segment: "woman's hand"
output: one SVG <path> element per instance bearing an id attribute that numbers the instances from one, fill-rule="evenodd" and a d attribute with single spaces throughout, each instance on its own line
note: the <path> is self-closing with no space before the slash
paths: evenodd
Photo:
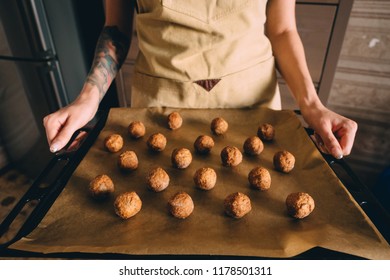
<path id="1" fill-rule="evenodd" d="M 340 159 L 345 156 L 350 154 L 354 141 L 357 129 L 357 123 L 328 109 L 321 104 L 314 106 L 308 106 L 301 109 L 302 116 L 309 126 L 311 128 L 315 131 L 317 138 L 326 148 L 335 158 Z"/>
<path id="2" fill-rule="evenodd" d="M 329 152 L 336 158 L 340 158 L 346 155 L 350 154 L 357 129 L 357 124 L 353 121 L 335 113 L 325 108 L 319 99 L 307 66 L 303 45 L 299 36 L 296 25 L 295 12 L 295 0 L 269 0 L 267 3 L 267 12 L 266 33 L 270 40 L 279 70 L 286 82 L 302 112 L 303 117 L 310 127 L 314 129 L 322 142 Z"/>
<path id="3" fill-rule="evenodd" d="M 48 142 L 50 147 L 50 151 L 54 153 L 63 148 L 69 141 L 75 131 L 88 123 L 93 118 L 97 111 L 99 104 L 99 95 L 96 93 L 87 96 L 87 94 L 81 95 L 71 104 L 47 116 L 42 120 L 45 128 Z"/>
<path id="4" fill-rule="evenodd" d="M 45 117 L 43 121 L 50 149 L 53 153 L 63 148 L 69 141 L 75 131 L 88 123 L 95 115 L 100 102 L 103 98 L 107 90 L 113 81 L 118 71 L 126 58 L 129 49 L 132 30 L 133 15 L 135 7 L 135 1 L 119 0 L 106 1 L 106 21 L 97 43 L 93 64 L 84 84 L 84 86 L 78 98 L 71 104 Z"/>

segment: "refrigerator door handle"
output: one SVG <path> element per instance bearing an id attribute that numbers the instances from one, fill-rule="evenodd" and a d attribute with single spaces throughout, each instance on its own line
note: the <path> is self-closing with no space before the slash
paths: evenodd
<path id="1" fill-rule="evenodd" d="M 70 102 L 67 97 L 66 90 L 57 56 L 53 40 L 45 7 L 43 0 L 24 0 L 19 3 L 21 4 L 20 9 L 25 19 L 25 26 L 26 30 L 29 30 L 32 45 L 35 45 L 35 50 L 36 54 L 35 58 L 29 58 L 19 57 L 21 62 L 44 62 L 47 68 L 39 74 L 44 76 L 41 79 L 51 81 L 47 91 L 48 96 L 46 97 L 49 101 L 50 105 L 50 110 L 53 111 L 64 106 Z M 17 61 L 18 59 L 14 57 L 13 61 Z"/>
<path id="2" fill-rule="evenodd" d="M 46 13 L 44 5 L 42 0 L 29 0 L 31 9 L 37 30 L 40 41 L 43 48 L 43 55 L 47 57 L 53 57 L 53 60 L 49 60 L 48 63 L 51 65 L 49 75 L 53 88 L 55 98 L 59 107 L 63 107 L 69 103 L 67 96 L 65 87 L 61 72 L 59 63 L 54 59 L 58 59 L 54 55 L 55 49 Z"/>
<path id="3" fill-rule="evenodd" d="M 32 13 L 35 24 L 42 48 L 45 54 L 49 56 L 53 56 L 55 52 L 54 50 L 55 50 L 53 41 L 51 37 L 51 31 L 50 31 L 47 17 L 44 6 L 42 0 L 29 0 Z"/>
<path id="4" fill-rule="evenodd" d="M 46 59 L 49 57 L 55 58 L 55 48 L 52 37 L 44 4 L 42 0 L 22 0 L 17 3 L 20 12 L 20 16 L 23 22 L 24 28 L 27 32 L 29 42 L 33 48 L 33 52 L 32 55 L 37 59 Z"/>
<path id="5" fill-rule="evenodd" d="M 66 92 L 64 83 L 59 66 L 58 62 L 57 61 L 53 61 L 48 63 L 52 64 L 51 65 L 49 72 L 49 76 L 52 84 L 55 98 L 60 109 L 61 108 L 67 105 L 68 103 L 69 105 L 69 100 L 68 100 Z"/>

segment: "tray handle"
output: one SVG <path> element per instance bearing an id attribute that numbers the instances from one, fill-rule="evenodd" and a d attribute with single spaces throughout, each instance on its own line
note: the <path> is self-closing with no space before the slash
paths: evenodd
<path id="1" fill-rule="evenodd" d="M 31 186 L 6 217 L 0 225 L 0 249 L 7 247 L 32 231 L 40 222 L 63 189 L 76 168 L 96 139 L 105 124 L 108 115 L 108 111 L 99 111 L 93 120 L 84 127 L 76 131 L 67 145 L 52 158 Z M 25 206 L 32 202 L 36 202 L 27 218 L 20 228 L 16 230 L 16 234 L 8 240 L 1 240 L 12 224 L 21 213 Z"/>

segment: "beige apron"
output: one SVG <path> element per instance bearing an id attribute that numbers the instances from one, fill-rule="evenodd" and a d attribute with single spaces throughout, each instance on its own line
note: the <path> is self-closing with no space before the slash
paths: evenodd
<path id="1" fill-rule="evenodd" d="M 132 107 L 139 107 L 229 108 L 238 108 L 254 106 L 265 106 L 275 109 L 280 109 L 280 97 L 276 78 L 275 65 L 270 42 L 264 34 L 265 13 L 267 1 L 263 0 L 138 0 L 138 13 L 136 17 L 136 24 L 140 51 L 136 63 L 132 89 Z"/>

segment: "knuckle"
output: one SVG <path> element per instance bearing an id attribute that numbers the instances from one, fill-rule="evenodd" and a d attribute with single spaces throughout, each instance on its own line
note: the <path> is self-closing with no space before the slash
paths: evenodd
<path id="1" fill-rule="evenodd" d="M 50 118 L 50 116 L 48 115 L 44 117 L 43 120 L 43 124 L 47 124 Z"/>
<path id="2" fill-rule="evenodd" d="M 358 129 L 358 125 L 357 122 L 356 122 L 352 120 L 351 119 L 349 124 L 351 128 L 355 131 Z"/>
<path id="3" fill-rule="evenodd" d="M 345 127 L 353 131 L 356 131 L 358 127 L 358 126 L 357 122 L 353 121 L 354 120 L 347 119 L 344 124 L 344 128 Z"/>
<path id="4" fill-rule="evenodd" d="M 46 115 L 43 119 L 43 123 L 46 125 L 48 125 L 53 122 L 53 114 L 48 114 L 50 115 Z"/>
<path id="5" fill-rule="evenodd" d="M 335 137 L 331 134 L 330 133 L 326 133 L 324 139 L 325 142 L 332 144 L 336 141 Z"/>
<path id="6" fill-rule="evenodd" d="M 321 117 L 318 121 L 318 124 L 320 128 L 324 129 L 326 128 L 328 124 L 327 120 L 326 120 L 322 118 Z"/>

